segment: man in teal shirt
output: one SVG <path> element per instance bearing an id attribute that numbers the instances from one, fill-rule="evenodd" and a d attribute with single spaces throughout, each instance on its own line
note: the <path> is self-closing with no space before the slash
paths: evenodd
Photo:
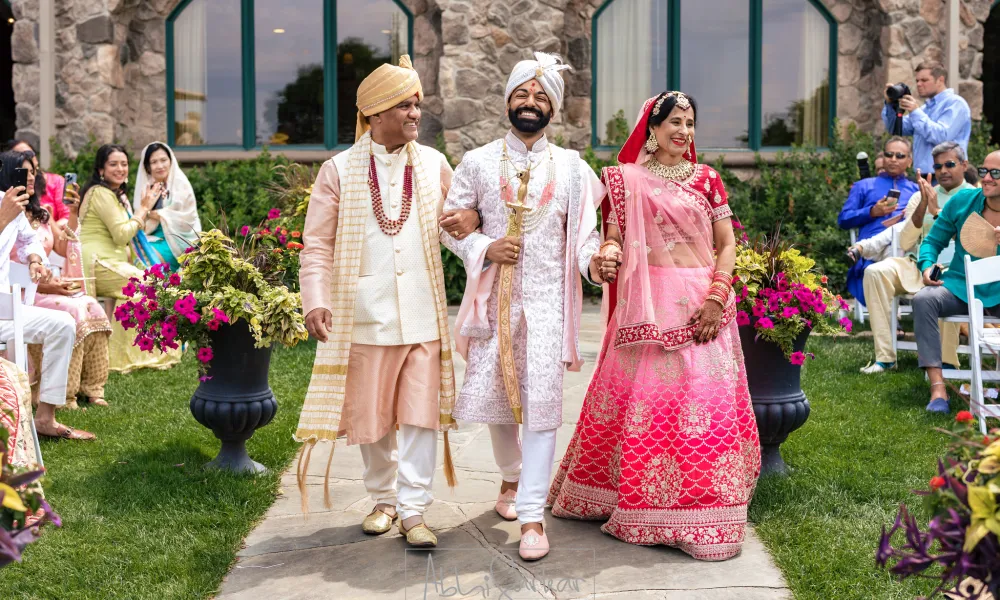
<path id="1" fill-rule="evenodd" d="M 982 189 L 962 191 L 952 197 L 944 207 L 921 245 L 918 264 L 925 287 L 916 294 L 913 301 L 914 328 L 917 340 L 919 366 L 926 370 L 931 388 L 931 399 L 926 409 L 933 412 L 949 412 L 947 390 L 942 373 L 940 333 L 938 325 L 938 318 L 968 314 L 964 260 L 967 252 L 962 245 L 959 234 L 967 218 L 973 213 L 981 214 L 996 230 L 996 242 L 1000 248 L 1000 151 L 989 154 L 979 172 L 982 182 Z M 1000 281 L 976 287 L 975 293 L 989 315 L 1000 316 Z M 954 239 L 955 253 L 951 263 L 938 281 L 932 281 L 929 276 L 940 253 Z"/>

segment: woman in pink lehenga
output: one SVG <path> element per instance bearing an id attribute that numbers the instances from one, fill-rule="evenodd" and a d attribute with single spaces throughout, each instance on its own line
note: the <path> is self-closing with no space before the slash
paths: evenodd
<path id="1" fill-rule="evenodd" d="M 603 309 L 607 323 L 602 350 L 573 438 L 552 484 L 549 499 L 554 517 L 607 520 L 601 530 L 627 542 L 642 545 L 664 544 L 676 547 L 701 560 L 723 560 L 739 554 L 744 539 L 747 509 L 760 469 L 759 441 L 749 394 L 737 326 L 730 278 L 735 264 L 735 240 L 724 186 L 717 172 L 697 162 L 694 143 L 695 103 L 680 92 L 668 92 L 646 101 L 630 137 L 618 157 L 621 166 L 605 168 L 603 175 L 609 193 L 602 206 L 606 239 L 601 253 L 624 260 L 616 281 L 605 288 Z"/>

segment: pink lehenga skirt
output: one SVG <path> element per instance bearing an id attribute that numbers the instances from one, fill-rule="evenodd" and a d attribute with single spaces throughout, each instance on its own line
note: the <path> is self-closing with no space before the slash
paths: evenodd
<path id="1" fill-rule="evenodd" d="M 606 335 L 595 375 L 589 387 L 576 430 L 551 487 L 548 499 L 555 517 L 606 520 L 601 530 L 632 544 L 675 546 L 699 560 L 725 560 L 738 554 L 744 541 L 747 511 L 760 469 L 759 439 L 747 384 L 744 361 L 736 324 L 730 320 L 715 340 L 702 346 L 683 342 L 683 335 L 663 336 L 676 344 L 670 351 L 661 344 L 641 344 L 614 348 L 614 334 Z M 658 316 L 671 313 L 659 322 L 685 323 L 706 298 L 713 270 L 650 267 L 651 289 Z"/>

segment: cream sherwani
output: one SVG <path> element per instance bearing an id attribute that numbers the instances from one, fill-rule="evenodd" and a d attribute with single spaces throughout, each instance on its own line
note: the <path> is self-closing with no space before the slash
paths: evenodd
<path id="1" fill-rule="evenodd" d="M 896 333 L 891 326 L 892 301 L 897 296 L 915 293 L 924 287 L 922 276 L 912 256 L 919 247 L 923 237 L 932 227 L 934 219 L 929 213 L 925 215 L 922 227 L 917 227 L 911 219 L 921 200 L 921 194 L 917 192 L 911 196 L 903 215 L 903 220 L 877 235 L 859 242 L 862 256 L 867 259 L 878 261 L 866 268 L 863 282 L 876 353 L 876 362 L 894 363 L 897 358 L 891 342 Z M 959 329 L 958 324 L 941 322 L 943 362 L 958 366 Z M 954 193 L 973 187 L 966 182 L 950 192 L 937 185 L 939 207 L 943 206 Z M 894 233 L 899 236 L 899 249 L 908 256 L 889 256 Z"/>
<path id="2" fill-rule="evenodd" d="M 606 192 L 602 183 L 577 153 L 552 146 L 544 136 L 530 150 L 511 132 L 504 138 L 467 153 L 458 168 L 444 207 L 448 209 L 478 209 L 482 216 L 481 230 L 458 242 L 442 231 L 442 242 L 464 261 L 469 278 L 455 333 L 459 352 L 467 357 L 466 377 L 453 414 L 459 419 L 490 424 L 495 456 L 505 481 L 519 481 L 517 509 L 520 522 L 540 522 L 554 456 L 556 429 L 562 422 L 563 373 L 566 368 L 580 369 L 577 333 L 582 305 L 581 275 L 589 279 L 589 264 L 599 245 L 596 223 L 596 207 Z M 505 140 L 510 158 L 518 170 L 535 164 L 525 204 L 536 207 L 545 188 L 550 148 L 555 161 L 555 192 L 545 217 L 524 232 L 520 258 L 514 269 L 511 308 L 511 335 L 524 412 L 523 441 L 518 440 L 518 429 L 509 405 L 499 364 L 498 289 L 497 265 L 489 265 L 484 256 L 489 245 L 506 235 L 509 211 L 501 199 L 500 164 Z M 526 450 L 522 474 L 521 445 Z"/>
<path id="3" fill-rule="evenodd" d="M 435 465 L 439 409 L 441 341 L 434 290 L 420 228 L 422 211 L 430 211 L 436 223 L 453 173 L 444 156 L 432 148 L 417 145 L 428 187 L 435 191 L 434 198 L 419 198 L 415 181 L 411 213 L 398 234 L 390 237 L 380 229 L 371 201 L 367 205 L 357 283 L 344 404 L 339 427 L 351 444 L 360 443 L 365 466 L 364 480 L 369 493 L 376 502 L 396 505 L 403 519 L 422 513 L 433 499 L 430 492 Z M 332 291 L 341 191 L 341 174 L 348 173 L 351 151 L 345 151 L 324 163 L 314 185 L 303 234 L 304 247 L 300 260 L 300 278 L 304 314 L 323 308 L 335 314 Z M 398 219 L 402 209 L 407 152 L 389 153 L 366 134 L 357 144 L 371 145 L 385 215 L 390 219 Z M 396 423 L 400 425 L 399 445 L 397 449 Z"/>

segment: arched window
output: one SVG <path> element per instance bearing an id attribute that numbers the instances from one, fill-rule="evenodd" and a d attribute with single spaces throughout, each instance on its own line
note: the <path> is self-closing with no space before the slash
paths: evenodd
<path id="1" fill-rule="evenodd" d="M 804 144 L 826 146 L 832 131 L 835 114 L 836 85 L 836 22 L 818 0 L 702 0 L 682 3 L 678 0 L 608 0 L 595 13 L 593 21 L 593 142 L 595 146 L 618 146 L 644 100 L 667 89 L 680 89 L 694 96 L 698 103 L 697 141 L 700 149 L 756 149 Z"/>
<path id="2" fill-rule="evenodd" d="M 354 141 L 356 85 L 382 62 L 397 62 L 400 55 L 411 51 L 412 14 L 397 0 L 183 0 L 167 20 L 168 139 L 177 147 L 222 147 L 252 149 L 265 145 L 290 145 L 331 149 Z"/>

